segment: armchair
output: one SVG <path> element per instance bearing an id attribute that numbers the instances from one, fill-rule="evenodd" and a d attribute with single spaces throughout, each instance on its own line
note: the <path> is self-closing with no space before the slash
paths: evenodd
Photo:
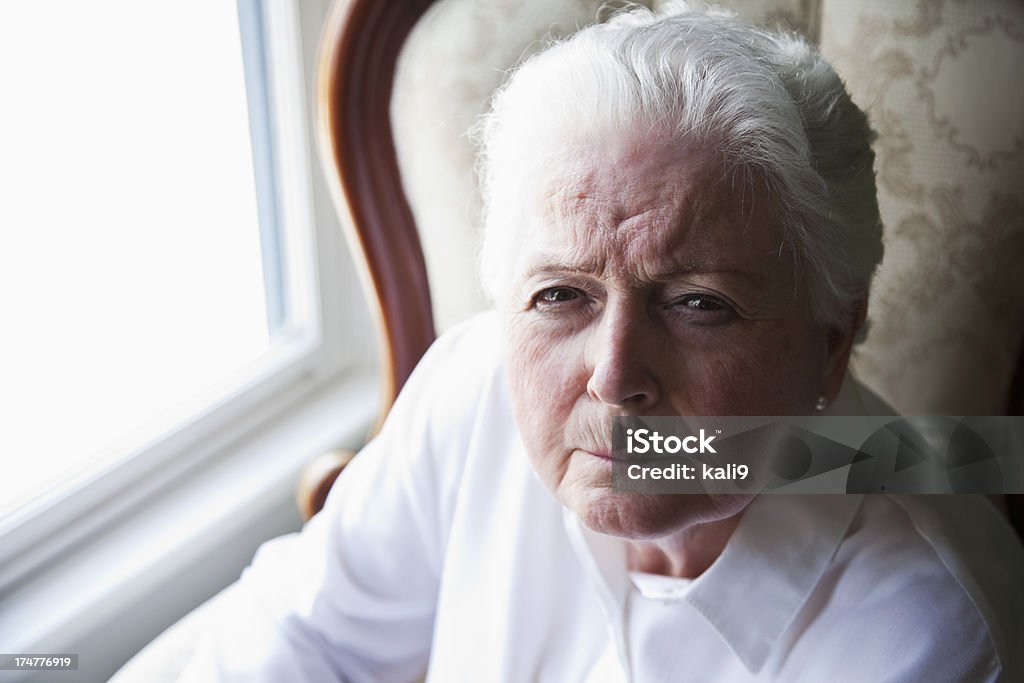
<path id="1" fill-rule="evenodd" d="M 1024 58 L 1024 7 L 996 2 L 978 3 L 970 14 L 957 3 L 846 3 L 835 0 L 737 0 L 727 5 L 754 22 L 785 25 L 814 39 L 844 77 L 855 99 L 867 109 L 879 136 L 876 146 L 880 206 L 887 227 L 886 256 L 876 280 L 869 316 L 871 332 L 854 357 L 855 371 L 903 414 L 1024 414 L 1024 273 L 1013 265 L 1024 253 L 1024 100 L 1015 97 L 1013 65 Z M 472 265 L 479 205 L 473 173 L 473 149 L 465 133 L 509 68 L 550 35 L 560 35 L 592 20 L 607 3 L 590 0 L 563 3 L 448 0 L 387 4 L 339 1 L 324 34 L 319 98 L 321 155 L 349 235 L 365 258 L 368 292 L 379 312 L 386 400 L 391 400 L 432 338 L 436 319 L 442 330 L 483 306 Z M 1022 504 L 1014 497 L 1009 504 L 1022 529 Z"/>

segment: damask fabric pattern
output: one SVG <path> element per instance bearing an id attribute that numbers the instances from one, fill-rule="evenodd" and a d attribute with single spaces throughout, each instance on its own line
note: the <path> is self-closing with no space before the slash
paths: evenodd
<path id="1" fill-rule="evenodd" d="M 872 294 L 870 336 L 855 360 L 860 375 L 903 413 L 1003 414 L 1024 334 L 1024 219 L 1024 90 L 1019 69 L 1024 63 L 1024 4 L 1014 1 L 943 0 L 900 3 L 872 0 L 865 2 L 824 2 L 822 9 L 822 50 L 845 78 L 855 100 L 867 110 L 878 137 L 876 144 L 879 199 L 886 230 L 886 255 Z"/>
<path id="2" fill-rule="evenodd" d="M 723 7 L 736 13 L 749 23 L 773 30 L 781 30 L 797 32 L 816 43 L 820 40 L 820 13 L 822 0 L 724 0 L 720 2 L 710 1 L 690 0 L 687 5 L 696 9 L 711 7 Z M 677 0 L 656 0 L 651 5 L 656 10 L 671 4 Z"/>
<path id="3" fill-rule="evenodd" d="M 886 254 L 872 293 L 869 337 L 856 353 L 854 365 L 865 381 L 904 414 L 1004 414 L 1024 335 L 1024 216 L 1024 94 L 1018 71 L 1024 60 L 1024 4 L 1016 0 L 728 0 L 721 3 L 753 23 L 797 31 L 820 43 L 823 54 L 832 61 L 878 133 L 876 148 L 880 207 L 885 228 Z M 563 35 L 594 20 L 604 3 L 597 0 L 440 0 L 417 25 L 399 60 L 392 112 L 403 182 L 423 239 L 440 331 L 485 306 L 474 276 L 480 206 L 473 169 L 473 148 L 466 132 L 517 59 L 540 48 L 546 35 Z"/>

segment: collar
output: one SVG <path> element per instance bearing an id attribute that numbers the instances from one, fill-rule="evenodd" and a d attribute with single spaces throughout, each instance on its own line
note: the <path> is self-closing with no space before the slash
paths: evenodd
<path id="1" fill-rule="evenodd" d="M 620 662 L 624 668 L 624 680 L 629 680 L 628 673 L 631 669 L 629 658 L 629 650 L 626 646 L 625 621 L 629 585 L 625 542 L 621 539 L 595 532 L 583 525 L 571 510 L 563 507 L 563 521 L 570 542 L 586 573 L 595 587 L 601 606 L 610 627 Z"/>
<path id="2" fill-rule="evenodd" d="M 834 556 L 862 502 L 863 495 L 820 496 L 808 495 L 766 495 L 755 498 L 720 556 L 694 583 L 684 599 L 705 617 L 751 673 L 757 673 L 765 663 L 774 645 L 814 590 Z"/>
<path id="3" fill-rule="evenodd" d="M 831 496 L 799 495 L 769 495 L 757 497 L 749 506 L 721 555 L 703 574 L 692 581 L 682 598 L 706 620 L 753 675 L 763 667 L 776 642 L 812 593 L 833 558 L 861 504 L 863 495 Z M 629 669 L 624 630 L 625 611 L 631 583 L 626 568 L 626 541 L 590 531 L 569 511 L 564 511 L 568 535 L 588 574 L 595 580 L 599 597 L 611 625 L 623 664 Z"/>
<path id="4" fill-rule="evenodd" d="M 814 590 L 835 555 L 861 505 L 864 495 L 772 495 L 759 496 L 751 503 L 719 558 L 688 586 L 681 599 L 694 608 L 722 638 L 751 674 L 759 672 L 779 639 Z M 589 575 L 595 580 L 601 602 L 615 635 L 622 663 L 630 670 L 624 632 L 626 605 L 631 583 L 626 566 L 626 541 L 588 530 L 567 508 L 563 514 L 570 541 Z M 825 414 L 840 415 L 896 414 L 887 405 L 848 373 L 838 396 Z"/>

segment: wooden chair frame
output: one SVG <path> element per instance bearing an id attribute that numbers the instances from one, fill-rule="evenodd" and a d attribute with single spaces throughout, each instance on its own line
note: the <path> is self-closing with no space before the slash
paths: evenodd
<path id="1" fill-rule="evenodd" d="M 335 204 L 354 250 L 363 254 L 363 274 L 384 343 L 384 401 L 387 408 L 435 336 L 426 266 L 416 226 L 403 190 L 392 135 L 390 111 L 391 92 L 397 59 L 404 40 L 433 0 L 402 0 L 390 3 L 377 0 L 354 0 L 334 3 L 322 37 L 316 101 L 318 144 L 324 169 L 329 179 Z"/>

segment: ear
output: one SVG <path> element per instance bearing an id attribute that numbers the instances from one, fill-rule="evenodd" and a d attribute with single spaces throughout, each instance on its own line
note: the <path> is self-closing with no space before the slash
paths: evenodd
<path id="1" fill-rule="evenodd" d="M 827 336 L 828 344 L 824 378 L 821 393 L 829 403 L 834 401 L 840 390 L 848 365 L 854 341 L 865 322 L 867 313 L 867 298 L 857 302 L 844 324 L 838 324 L 829 328 Z"/>

